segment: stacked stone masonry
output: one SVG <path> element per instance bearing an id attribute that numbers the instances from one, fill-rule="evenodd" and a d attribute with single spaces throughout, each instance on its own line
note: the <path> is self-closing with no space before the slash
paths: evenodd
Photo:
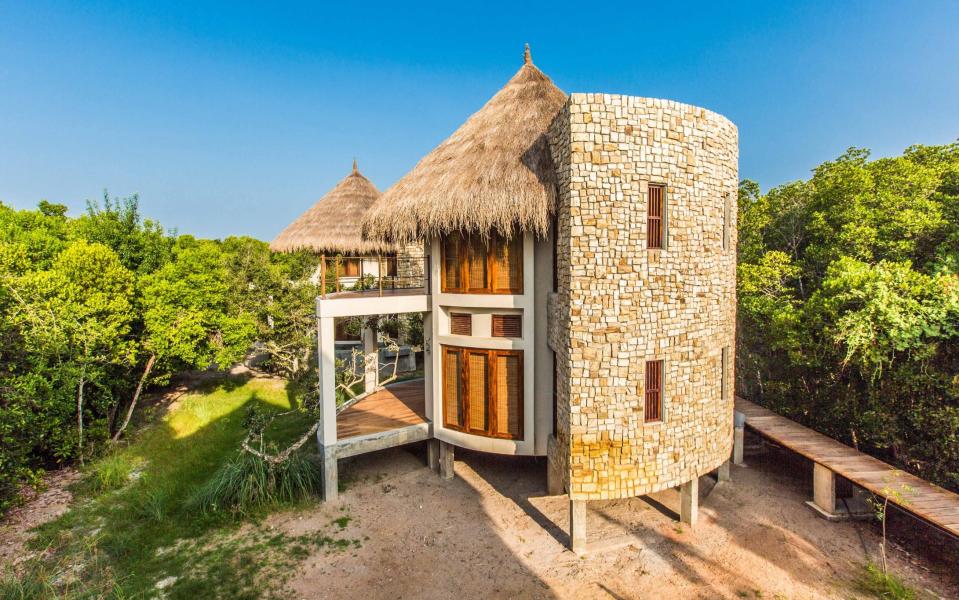
<path id="1" fill-rule="evenodd" d="M 736 127 L 722 116 L 697 107 L 666 100 L 598 94 L 573 94 L 550 128 L 550 144 L 558 174 L 559 190 L 557 245 L 559 290 L 550 301 L 556 308 L 548 334 L 557 359 L 557 433 L 548 446 L 549 459 L 573 499 L 601 499 L 631 497 L 677 486 L 712 470 L 729 458 L 732 442 L 735 313 L 736 199 L 738 183 L 738 144 Z M 666 186 L 665 248 L 653 251 L 645 247 L 648 184 Z M 664 360 L 662 421 L 644 423 L 645 361 Z M 726 348 L 725 375 L 721 372 Z"/>

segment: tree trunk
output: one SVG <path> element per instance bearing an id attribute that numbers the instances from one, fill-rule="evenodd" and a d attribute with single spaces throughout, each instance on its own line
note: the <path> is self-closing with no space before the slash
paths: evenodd
<path id="1" fill-rule="evenodd" d="M 152 353 L 149 358 L 136 388 L 134 395 L 125 415 L 124 421 L 114 434 L 111 441 L 117 441 L 129 423 L 140 396 L 146 380 L 151 372 L 156 360 L 156 354 Z"/>
<path id="2" fill-rule="evenodd" d="M 78 435 L 78 451 L 80 464 L 83 465 L 83 418 L 82 414 L 83 408 L 83 395 L 85 383 L 85 364 L 81 371 L 81 375 L 79 383 L 77 401 L 77 413 Z"/>

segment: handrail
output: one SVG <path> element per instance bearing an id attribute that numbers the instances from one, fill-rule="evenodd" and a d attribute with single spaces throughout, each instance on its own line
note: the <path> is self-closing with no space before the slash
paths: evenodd
<path id="1" fill-rule="evenodd" d="M 339 255 L 335 256 L 323 256 L 320 267 L 320 279 L 321 297 L 325 298 L 328 293 L 377 291 L 378 295 L 383 296 L 387 291 L 423 289 L 427 295 L 430 289 L 430 262 L 428 257 L 370 255 L 350 256 Z"/>

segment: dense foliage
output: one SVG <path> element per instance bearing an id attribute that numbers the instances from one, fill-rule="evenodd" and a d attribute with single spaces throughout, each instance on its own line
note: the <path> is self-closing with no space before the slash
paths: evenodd
<path id="1" fill-rule="evenodd" d="M 740 187 L 739 294 L 737 377 L 739 392 L 799 421 L 947 487 L 959 490 L 959 175 L 959 143 L 943 146 L 913 146 L 898 157 L 869 160 L 869 152 L 857 148 L 815 169 L 810 180 L 786 184 L 761 195 L 758 185 L 745 180 Z"/>
<path id="2" fill-rule="evenodd" d="M 223 242 L 179 236 L 140 216 L 136 197 L 113 201 L 105 195 L 103 203 L 90 203 L 84 216 L 69 219 L 64 206 L 41 202 L 37 210 L 15 210 L 0 203 L 0 512 L 15 496 L 20 485 L 35 480 L 42 469 L 78 459 L 104 448 L 108 439 L 120 439 L 143 389 L 166 382 L 177 371 L 229 367 L 245 357 L 256 340 L 269 353 L 268 365 L 293 378 L 304 376 L 311 358 L 312 303 L 316 293 L 306 276 L 315 269 L 316 259 L 306 254 L 272 254 L 264 242 L 246 238 L 229 238 Z"/>

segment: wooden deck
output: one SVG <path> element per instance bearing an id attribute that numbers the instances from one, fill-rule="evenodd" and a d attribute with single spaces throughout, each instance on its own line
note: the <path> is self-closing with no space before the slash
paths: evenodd
<path id="1" fill-rule="evenodd" d="M 428 423 L 425 414 L 425 385 L 423 379 L 419 379 L 391 385 L 364 398 L 337 415 L 337 440 L 343 440 L 354 437 L 370 435 L 421 424 Z"/>
<path id="2" fill-rule="evenodd" d="M 857 485 L 880 497 L 889 497 L 890 502 L 959 539 L 959 494 L 953 493 L 885 463 L 746 400 L 737 397 L 735 409 L 745 415 L 747 426 L 769 440 L 793 451 L 845 478 Z"/>

